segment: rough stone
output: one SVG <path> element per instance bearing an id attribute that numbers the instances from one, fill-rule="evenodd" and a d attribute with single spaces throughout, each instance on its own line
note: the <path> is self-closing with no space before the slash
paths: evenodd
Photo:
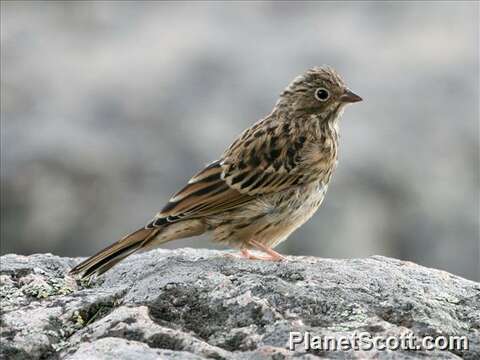
<path id="1" fill-rule="evenodd" d="M 222 251 L 183 249 L 172 251 L 160 249 L 131 257 L 104 275 L 89 282 L 77 282 L 67 275 L 69 269 L 81 260 L 45 254 L 28 256 L 8 255 L 0 257 L 1 343 L 0 358 L 9 359 L 175 359 L 312 359 L 318 357 L 336 359 L 346 358 L 405 359 L 429 358 L 448 359 L 480 359 L 480 284 L 442 271 L 423 267 L 413 263 L 377 256 L 361 259 L 326 259 L 310 257 L 289 257 L 289 261 L 276 263 L 238 259 Z M 367 351 L 351 351 L 306 350 L 301 344 L 293 351 L 287 349 L 290 331 L 309 332 L 314 336 L 348 337 L 354 332 L 367 332 L 374 336 L 399 336 L 411 333 L 418 337 L 446 335 L 467 336 L 469 350 Z"/>

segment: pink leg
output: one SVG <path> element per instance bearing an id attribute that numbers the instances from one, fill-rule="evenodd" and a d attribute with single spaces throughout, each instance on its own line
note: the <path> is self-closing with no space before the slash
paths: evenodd
<path id="1" fill-rule="evenodd" d="M 269 247 L 255 240 L 252 239 L 248 241 L 250 244 L 259 250 L 263 251 L 264 252 L 270 256 L 262 259 L 264 260 L 277 261 L 282 261 L 287 260 L 285 257 L 280 254 Z"/>
<path id="2" fill-rule="evenodd" d="M 259 256 L 252 254 L 249 250 L 244 248 L 245 249 L 241 249 L 241 256 L 247 259 L 256 260 L 268 260 L 268 258 L 266 257 Z"/>
<path id="3" fill-rule="evenodd" d="M 225 256 L 229 257 L 238 258 L 243 258 L 251 260 L 270 260 L 270 257 L 258 256 L 251 253 L 248 249 L 245 248 L 241 249 L 241 250 L 239 255 L 233 254 L 226 254 Z"/>

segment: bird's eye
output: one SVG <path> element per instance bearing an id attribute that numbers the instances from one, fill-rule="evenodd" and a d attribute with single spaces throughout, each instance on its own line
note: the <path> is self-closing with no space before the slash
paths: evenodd
<path id="1" fill-rule="evenodd" d="M 318 88 L 315 92 L 315 98 L 318 100 L 323 102 L 327 100 L 330 96 L 330 94 L 328 90 L 324 88 Z"/>

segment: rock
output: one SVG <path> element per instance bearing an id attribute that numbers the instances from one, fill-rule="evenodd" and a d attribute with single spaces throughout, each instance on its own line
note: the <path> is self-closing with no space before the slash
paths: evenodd
<path id="1" fill-rule="evenodd" d="M 480 359 L 480 284 L 442 271 L 423 267 L 413 263 L 377 256 L 361 259 L 325 259 L 309 257 L 289 257 L 289 261 L 277 263 L 236 259 L 221 251 L 183 249 L 172 251 L 159 249 L 129 258 L 104 275 L 86 283 L 76 283 L 66 272 L 81 259 L 62 258 L 49 254 L 27 256 L 7 255 L 1 257 L 1 348 L 0 357 L 6 359 L 165 359 L 311 359 L 318 356 L 335 359 L 346 358 L 412 359 L 421 358 L 457 359 Z M 465 336 L 469 350 L 456 349 L 427 351 L 390 350 L 332 351 L 325 349 L 305 349 L 304 343 L 297 345 L 294 352 L 288 349 L 291 331 L 340 340 L 340 336 L 351 336 L 355 331 L 383 337 L 413 334 L 418 337 Z"/>

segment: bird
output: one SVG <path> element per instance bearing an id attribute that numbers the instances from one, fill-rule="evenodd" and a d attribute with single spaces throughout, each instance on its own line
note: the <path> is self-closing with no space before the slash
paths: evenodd
<path id="1" fill-rule="evenodd" d="M 273 249 L 310 218 L 322 204 L 331 178 L 337 165 L 339 138 L 338 124 L 346 105 L 363 100 L 349 89 L 342 78 L 332 67 L 324 65 L 311 68 L 294 79 L 281 93 L 270 114 L 253 124 L 241 133 L 216 161 L 210 163 L 194 175 L 183 188 L 173 195 L 162 209 L 146 225 L 122 238 L 71 269 L 70 274 L 84 278 L 101 275 L 119 262 L 135 252 L 149 250 L 172 240 L 208 233 L 214 241 L 238 249 L 240 257 L 252 260 L 282 261 L 287 259 Z M 258 250 L 263 255 L 256 255 L 250 250 Z"/>

